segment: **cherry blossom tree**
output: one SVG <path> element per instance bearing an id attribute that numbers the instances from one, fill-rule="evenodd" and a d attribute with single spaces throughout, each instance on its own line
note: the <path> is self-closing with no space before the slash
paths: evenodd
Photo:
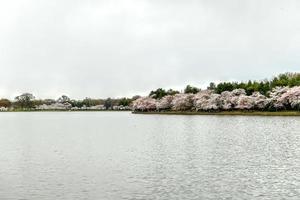
<path id="1" fill-rule="evenodd" d="M 255 92 L 250 96 L 253 98 L 254 102 L 254 109 L 256 109 L 261 110 L 266 109 L 266 108 L 270 102 L 270 101 L 267 97 L 263 95 L 259 92 Z"/>
<path id="2" fill-rule="evenodd" d="M 239 96 L 238 99 L 237 105 L 234 107 L 237 109 L 243 110 L 247 109 L 245 110 L 249 110 L 253 108 L 254 108 L 254 104 L 255 102 L 253 97 L 244 95 L 245 94 L 243 94 Z"/>
<path id="3" fill-rule="evenodd" d="M 220 109 L 221 102 L 220 95 L 218 94 L 213 93 L 213 91 L 211 90 L 204 90 L 199 92 L 194 96 L 193 100 L 194 102 L 194 106 L 197 111 L 201 110 L 205 111 L 212 110 L 216 110 Z"/>
<path id="4" fill-rule="evenodd" d="M 220 98 L 220 105 L 221 103 L 220 108 L 223 110 L 228 110 L 233 109 L 233 106 L 231 102 L 231 92 L 227 91 L 225 91 L 221 93 Z"/>
<path id="5" fill-rule="evenodd" d="M 136 111 L 151 111 L 156 110 L 156 100 L 150 97 L 143 97 L 139 98 L 137 100 L 133 101 L 133 110 Z"/>
<path id="6" fill-rule="evenodd" d="M 173 99 L 171 103 L 172 107 L 172 110 L 179 111 L 192 110 L 193 108 L 193 99 L 194 95 L 189 93 L 188 94 L 184 94 L 180 93 L 181 94 L 176 94 Z"/>
<path id="7" fill-rule="evenodd" d="M 284 105 L 284 107 L 289 108 L 295 109 L 299 109 L 300 107 L 300 86 L 298 86 L 296 87 L 290 88 L 277 99 L 277 101 Z"/>
<path id="8" fill-rule="evenodd" d="M 220 101 L 221 103 L 220 108 L 224 110 L 241 109 L 244 107 L 243 105 L 247 100 L 243 97 L 246 96 L 246 93 L 244 89 L 236 89 L 232 91 L 225 91 L 221 93 L 220 97 Z M 242 98 L 242 100 L 239 99 Z"/>
<path id="9" fill-rule="evenodd" d="M 267 110 L 271 108 L 278 110 L 283 109 L 296 109 L 300 110 L 300 86 L 296 86 L 291 88 L 287 87 L 276 87 L 269 93 L 269 97 L 265 96 L 259 92 L 253 92 L 253 94 L 249 96 L 246 93 L 244 89 L 236 89 L 232 91 L 225 91 L 220 94 L 216 94 L 213 90 L 202 90 L 195 94 L 189 93 L 181 93 L 174 95 L 167 95 L 162 98 L 157 100 L 150 97 L 143 97 L 139 98 L 133 102 L 133 110 L 144 111 L 153 111 L 155 110 L 160 111 L 164 110 L 185 111 L 203 111 L 226 110 Z"/>
<path id="10" fill-rule="evenodd" d="M 283 94 L 287 92 L 289 89 L 289 87 L 276 87 L 272 89 L 272 92 L 271 90 L 269 97 L 270 95 L 270 99 L 271 107 L 272 107 L 277 110 L 284 109 L 285 109 L 286 100 L 285 98 L 281 98 Z"/>
<path id="11" fill-rule="evenodd" d="M 165 96 L 157 102 L 156 106 L 158 111 L 163 110 L 168 110 L 172 108 L 172 102 L 174 98 L 174 96 L 168 95 L 166 96 Z"/>

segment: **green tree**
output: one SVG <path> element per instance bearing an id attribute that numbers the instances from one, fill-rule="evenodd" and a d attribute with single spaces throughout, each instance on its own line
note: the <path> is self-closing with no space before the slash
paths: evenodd
<path id="1" fill-rule="evenodd" d="M 121 98 L 119 101 L 118 105 L 119 105 L 122 106 L 120 105 L 125 106 L 129 106 L 131 104 L 132 100 L 129 98 Z"/>
<path id="2" fill-rule="evenodd" d="M 211 82 L 207 88 L 209 90 L 215 90 L 216 88 L 216 84 L 212 82 Z"/>
<path id="3" fill-rule="evenodd" d="M 164 89 L 160 88 L 156 89 L 158 90 L 152 91 L 150 92 L 149 96 L 155 98 L 156 99 L 160 99 L 165 96 L 167 95 L 167 93 Z"/>
<path id="4" fill-rule="evenodd" d="M 83 102 L 80 100 L 76 100 L 72 99 L 70 103 L 71 103 L 72 107 L 82 108 L 81 107 L 83 106 Z"/>
<path id="5" fill-rule="evenodd" d="M 86 97 L 82 102 L 82 104 L 86 106 L 87 107 L 95 106 L 95 101 L 94 103 L 93 99 Z"/>
<path id="6" fill-rule="evenodd" d="M 111 98 L 107 98 L 104 103 L 104 106 L 106 110 L 112 109 L 113 103 Z"/>
<path id="7" fill-rule="evenodd" d="M 58 98 L 57 102 L 62 103 L 71 103 L 71 102 L 70 98 L 66 95 L 63 95 L 59 98 Z"/>
<path id="8" fill-rule="evenodd" d="M 171 89 L 170 88 L 167 92 L 167 95 L 171 95 L 172 96 L 179 93 L 179 91 Z"/>
<path id="9" fill-rule="evenodd" d="M 34 102 L 33 102 L 35 98 L 32 94 L 28 93 L 24 93 L 19 96 L 15 97 L 16 102 L 17 106 L 23 109 L 30 109 L 34 107 Z"/>
<path id="10" fill-rule="evenodd" d="M 216 87 L 215 92 L 219 94 L 225 91 L 231 91 L 235 89 L 236 89 L 233 83 L 227 82 L 221 82 L 223 83 L 219 83 Z"/>
<path id="11" fill-rule="evenodd" d="M 184 93 L 193 93 L 194 94 L 199 92 L 201 90 L 199 88 L 188 85 L 187 85 L 185 89 L 184 88 Z"/>

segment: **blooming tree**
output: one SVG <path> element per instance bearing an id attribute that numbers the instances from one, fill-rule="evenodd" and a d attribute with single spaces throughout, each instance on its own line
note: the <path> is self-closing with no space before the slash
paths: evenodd
<path id="1" fill-rule="evenodd" d="M 225 91 L 221 93 L 220 98 L 220 108 L 224 110 L 239 109 L 245 109 L 243 108 L 248 106 L 243 105 L 250 99 L 246 99 L 246 93 L 244 89 L 236 89 L 232 91 Z"/>
<path id="2" fill-rule="evenodd" d="M 296 87 L 290 88 L 277 99 L 277 101 L 284 105 L 286 108 L 299 109 L 300 107 L 300 86 L 298 86 Z"/>
<path id="3" fill-rule="evenodd" d="M 151 111 L 156 110 L 156 100 L 150 97 L 143 97 L 139 98 L 137 100 L 133 101 L 133 110 L 136 111 Z"/>
<path id="4" fill-rule="evenodd" d="M 232 91 L 225 91 L 220 94 L 216 94 L 213 90 L 202 90 L 195 94 L 189 93 L 181 93 L 173 95 L 167 95 L 162 98 L 157 100 L 151 97 L 143 97 L 139 98 L 133 102 L 133 110 L 144 111 L 151 111 L 156 110 L 160 111 L 165 110 L 184 111 L 191 110 L 202 111 L 225 110 L 232 110 L 236 109 L 241 110 L 265 110 L 271 108 L 275 108 L 276 110 L 283 109 L 300 109 L 300 86 L 290 88 L 288 87 L 276 87 L 269 93 L 269 97 L 265 96 L 259 92 L 253 92 L 253 94 L 249 96 L 246 93 L 244 89 L 236 89 Z"/>
<path id="5" fill-rule="evenodd" d="M 221 100 L 219 94 L 212 93 L 214 92 L 210 90 L 204 90 L 199 92 L 194 96 L 193 100 L 194 102 L 194 106 L 197 111 L 200 110 L 206 111 L 211 110 L 216 110 L 220 109 Z"/>
<path id="6" fill-rule="evenodd" d="M 254 107 L 252 108 L 257 109 L 261 110 L 266 108 L 270 101 L 267 97 L 263 95 L 259 92 L 255 92 L 250 96 L 253 98 L 254 102 Z"/>
<path id="7" fill-rule="evenodd" d="M 73 106 L 69 103 L 52 103 L 54 104 L 46 105 L 48 104 L 43 104 L 36 107 L 37 110 L 70 110 L 72 107 Z"/>
<path id="8" fill-rule="evenodd" d="M 171 103 L 172 107 L 172 110 L 179 111 L 192 110 L 193 108 L 193 99 L 194 95 L 189 93 L 190 94 L 184 94 L 180 93 L 182 94 L 176 94 L 173 99 Z"/>
<path id="9" fill-rule="evenodd" d="M 225 91 L 221 93 L 220 98 L 220 105 L 221 103 L 220 108 L 223 110 L 229 110 L 233 108 L 233 106 L 231 102 L 231 92 L 227 91 Z"/>
<path id="10" fill-rule="evenodd" d="M 283 94 L 287 92 L 289 89 L 289 87 L 276 87 L 272 89 L 272 92 L 271 90 L 269 97 L 270 95 L 270 100 L 271 106 L 277 110 L 283 109 L 285 108 L 285 104 L 287 103 L 285 98 L 281 98 Z"/>
<path id="11" fill-rule="evenodd" d="M 157 110 L 167 110 L 171 109 L 172 105 L 172 102 L 174 98 L 174 96 L 168 95 L 166 96 L 165 96 L 157 102 L 156 106 Z"/>
<path id="12" fill-rule="evenodd" d="M 243 94 L 244 95 L 239 96 L 237 104 L 235 107 L 236 109 L 245 110 L 243 109 L 249 110 L 253 108 L 254 106 L 254 102 L 255 104 L 254 98 L 250 96 L 247 96 Z"/>

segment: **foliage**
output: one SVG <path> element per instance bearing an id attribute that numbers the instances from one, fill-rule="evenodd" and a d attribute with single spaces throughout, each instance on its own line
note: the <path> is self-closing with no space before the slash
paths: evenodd
<path id="1" fill-rule="evenodd" d="M 87 107 L 95 106 L 96 104 L 96 103 L 93 99 L 86 97 L 82 102 L 82 104 L 86 106 Z"/>
<path id="2" fill-rule="evenodd" d="M 185 89 L 184 88 L 184 93 L 188 94 L 189 93 L 195 94 L 196 93 L 200 91 L 200 89 L 199 88 L 188 85 L 187 85 Z"/>
<path id="3" fill-rule="evenodd" d="M 215 92 L 219 94 L 220 94 L 225 91 L 232 91 L 232 90 L 240 88 L 245 90 L 247 94 L 247 95 L 251 95 L 254 92 L 259 92 L 264 95 L 268 95 L 269 92 L 273 89 L 277 87 L 282 87 L 287 86 L 289 87 L 300 86 L 300 73 L 285 73 L 277 76 L 273 78 L 269 81 L 268 80 L 258 81 L 248 81 L 247 83 L 241 82 L 240 83 L 236 82 L 222 82 L 218 84 L 215 88 Z"/>
<path id="4" fill-rule="evenodd" d="M 155 90 L 150 92 L 149 97 L 151 97 L 155 99 L 160 99 L 168 95 L 174 95 L 179 93 L 178 91 L 170 89 L 166 91 L 165 89 L 159 88 Z"/>
<path id="5" fill-rule="evenodd" d="M 189 94 L 183 93 L 177 94 L 173 96 L 169 95 L 157 100 L 150 97 L 141 97 L 133 102 L 133 110 L 144 111 L 151 111 L 155 110 L 160 111 L 166 110 L 179 111 L 215 111 L 238 110 L 255 110 L 268 111 L 277 110 L 275 111 L 284 110 L 300 110 L 300 86 L 296 86 L 291 88 L 287 87 L 275 87 L 270 93 L 268 97 L 258 92 L 254 92 L 250 95 L 247 94 L 246 90 L 241 88 L 230 91 L 225 91 L 220 94 L 215 93 L 213 90 L 202 90 L 195 94 L 187 93 Z"/>
<path id="6" fill-rule="evenodd" d="M 193 108 L 193 99 L 194 95 L 192 94 L 184 94 L 180 93 L 182 94 L 176 94 L 173 99 L 171 105 L 172 105 L 171 108 L 173 110 L 181 111 L 190 110 Z"/>
<path id="7" fill-rule="evenodd" d="M 172 102 L 174 98 L 174 96 L 170 95 L 166 95 L 168 96 L 164 96 L 161 100 L 157 102 L 157 106 L 156 104 L 158 110 L 170 110 L 172 107 Z"/>
<path id="8" fill-rule="evenodd" d="M 32 94 L 28 93 L 24 93 L 20 95 L 16 97 L 15 96 L 16 103 L 15 101 L 15 106 L 20 108 L 23 109 L 30 109 L 34 107 L 34 101 L 33 101 L 35 98 Z"/>
<path id="9" fill-rule="evenodd" d="M 113 106 L 113 102 L 111 98 L 107 98 L 104 103 L 104 108 L 105 106 L 106 110 L 111 109 Z"/>
<path id="10" fill-rule="evenodd" d="M 255 110 L 266 111 L 295 110 L 300 110 L 300 73 L 283 73 L 268 80 L 241 82 L 222 82 L 218 84 L 211 82 L 205 91 L 191 85 L 187 85 L 182 93 L 172 89 L 166 90 L 161 88 L 151 91 L 148 97 L 141 97 L 137 95 L 130 98 L 123 97 L 123 98 L 92 99 L 87 97 L 81 100 L 70 99 L 67 95 L 63 95 L 56 100 L 52 99 L 35 99 L 34 95 L 27 93 L 22 94 L 16 97 L 14 102 L 7 99 L 0 99 L 0 108 L 5 108 L 11 110 L 15 109 L 30 110 L 34 109 L 47 110 L 51 109 L 64 110 L 76 110 L 80 109 L 84 110 L 93 109 L 97 110 L 108 109 L 128 109 L 132 106 L 133 110 L 148 111 L 212 111 Z"/>
<path id="11" fill-rule="evenodd" d="M 6 99 L 0 99 L 0 108 L 3 107 L 7 108 L 11 107 L 12 103 L 10 100 Z"/>
<path id="12" fill-rule="evenodd" d="M 66 95 L 62 95 L 62 96 L 58 98 L 57 102 L 60 103 L 70 103 L 71 102 L 70 98 Z"/>
<path id="13" fill-rule="evenodd" d="M 215 90 L 216 88 L 216 84 L 212 82 L 211 82 L 207 88 L 207 90 Z"/>
<path id="14" fill-rule="evenodd" d="M 132 104 L 132 99 L 128 98 L 121 98 L 119 101 L 118 105 L 121 106 L 130 106 L 131 102 Z"/>
<path id="15" fill-rule="evenodd" d="M 133 108 L 134 110 L 143 111 L 149 111 L 156 110 L 156 100 L 150 97 L 142 97 L 138 99 L 133 102 Z"/>

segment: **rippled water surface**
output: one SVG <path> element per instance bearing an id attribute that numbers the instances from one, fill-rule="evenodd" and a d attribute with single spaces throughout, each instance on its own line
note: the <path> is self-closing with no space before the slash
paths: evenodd
<path id="1" fill-rule="evenodd" d="M 0 200 L 16 199 L 41 200 L 83 200 L 156 199 L 177 200 L 195 199 L 300 199 L 300 117 L 264 117 L 242 116 L 173 116 L 151 115 L 136 115 L 126 112 L 44 112 L 40 113 L 0 113 Z"/>

